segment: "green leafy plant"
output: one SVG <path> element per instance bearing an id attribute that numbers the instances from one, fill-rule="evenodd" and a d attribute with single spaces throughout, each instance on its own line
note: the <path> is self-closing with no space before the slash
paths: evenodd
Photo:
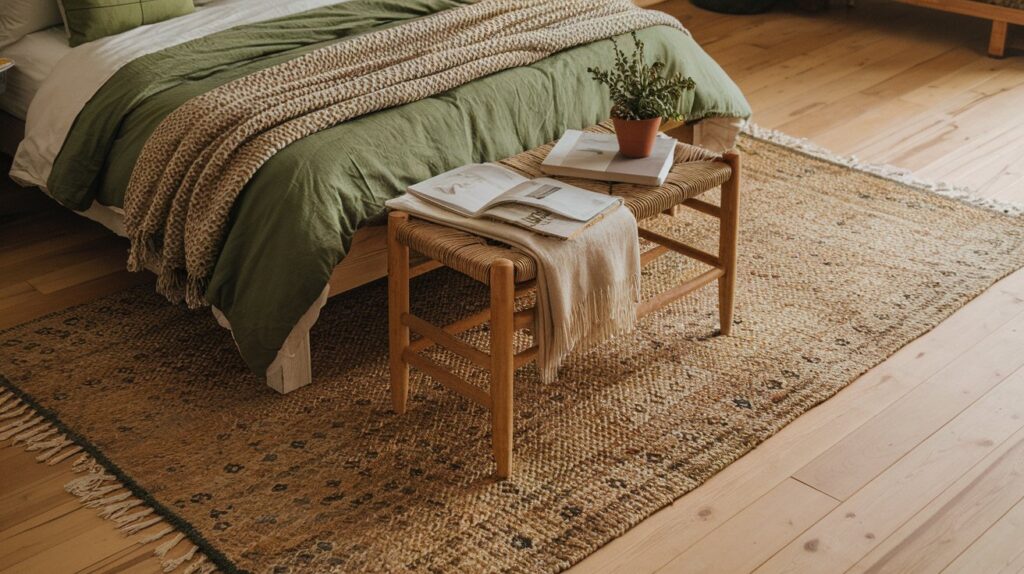
<path id="1" fill-rule="evenodd" d="M 632 36 L 635 48 L 631 56 L 621 51 L 617 42 L 612 38 L 615 54 L 614 66 L 608 70 L 592 67 L 587 69 L 594 79 L 608 87 L 613 105 L 612 115 L 617 118 L 631 120 L 646 120 L 660 117 L 675 120 L 683 119 L 680 104 L 684 93 L 695 88 L 694 80 L 679 73 L 670 75 L 664 74 L 665 63 L 657 61 L 648 66 L 644 52 L 644 44 L 634 32 Z"/>

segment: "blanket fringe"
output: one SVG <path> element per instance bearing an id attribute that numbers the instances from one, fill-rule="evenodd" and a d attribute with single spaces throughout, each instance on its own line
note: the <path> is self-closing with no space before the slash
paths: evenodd
<path id="1" fill-rule="evenodd" d="M 747 122 L 743 129 L 743 133 L 754 138 L 786 147 L 815 158 L 873 175 L 980 207 L 1014 216 L 1024 216 L 1024 204 L 1008 202 L 978 196 L 967 187 L 954 185 L 949 183 L 928 181 L 915 176 L 912 171 L 887 164 L 880 164 L 864 162 L 852 155 L 848 156 L 837 154 L 807 139 L 795 137 L 780 131 L 762 127 L 752 122 Z"/>
<path id="2" fill-rule="evenodd" d="M 210 574 L 216 570 L 216 565 L 194 544 L 183 554 L 173 557 L 167 555 L 185 538 L 185 534 L 166 524 L 161 516 L 141 499 L 135 497 L 121 482 L 56 426 L 37 414 L 29 405 L 7 389 L 0 391 L 0 441 L 10 441 L 7 448 L 20 448 L 27 452 L 37 453 L 36 462 L 53 465 L 66 461 L 75 455 L 80 455 L 70 463 L 71 471 L 77 475 L 65 485 L 65 491 L 78 498 L 85 508 L 98 509 L 98 515 L 110 521 L 126 536 L 140 536 L 136 543 L 143 545 L 153 543 L 173 534 L 173 537 L 154 549 L 154 556 L 161 559 L 160 565 L 163 573 L 198 574 Z"/>
<path id="3" fill-rule="evenodd" d="M 639 276 L 631 275 L 627 280 L 592 293 L 584 300 L 575 305 L 566 321 L 558 327 L 561 333 L 553 339 L 567 343 L 575 343 L 573 348 L 564 349 L 554 348 L 549 352 L 554 356 L 563 356 L 574 351 L 584 351 L 607 340 L 612 337 L 632 330 L 635 326 L 637 318 L 636 311 L 640 296 L 641 281 Z M 550 362 L 539 374 L 542 381 L 546 382 L 556 380 L 559 362 Z M 595 322 L 593 318 L 605 316 L 605 321 Z M 586 333 L 586 337 L 578 340 L 578 333 Z"/>

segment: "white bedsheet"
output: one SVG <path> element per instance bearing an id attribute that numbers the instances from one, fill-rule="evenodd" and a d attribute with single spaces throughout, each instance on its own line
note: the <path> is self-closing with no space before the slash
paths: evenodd
<path id="1" fill-rule="evenodd" d="M 76 117 L 93 95 L 124 65 L 141 56 L 236 26 L 274 19 L 345 1 L 338 0 L 218 0 L 190 14 L 155 24 L 144 26 L 110 37 L 88 43 L 72 49 L 60 59 L 51 73 L 42 83 L 28 109 L 25 137 L 18 149 L 10 175 L 21 184 L 44 188 L 54 163 Z"/>
<path id="2" fill-rule="evenodd" d="M 45 80 L 49 77 L 62 58 L 73 50 L 69 46 L 63 28 L 56 27 L 29 34 L 18 41 L 0 50 L 4 57 L 12 59 L 15 63 L 15 67 L 7 72 L 5 92 L 0 97 L 0 109 L 24 121 L 27 116 L 29 105 Z"/>

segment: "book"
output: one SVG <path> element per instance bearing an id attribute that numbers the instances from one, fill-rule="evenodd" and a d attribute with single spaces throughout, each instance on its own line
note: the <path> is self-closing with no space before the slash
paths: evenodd
<path id="1" fill-rule="evenodd" d="M 553 175 L 654 186 L 663 184 L 673 164 L 676 140 L 663 134 L 658 135 L 651 155 L 646 158 L 632 159 L 620 155 L 615 134 L 602 134 L 568 129 L 542 163 L 541 171 Z"/>
<path id="2" fill-rule="evenodd" d="M 408 187 L 408 193 L 420 199 L 447 210 L 471 218 L 488 217 L 519 226 L 544 235 L 566 239 L 573 237 L 604 215 L 622 204 L 621 198 L 587 190 L 548 178 L 528 179 L 509 169 L 495 164 L 470 164 L 449 171 Z"/>

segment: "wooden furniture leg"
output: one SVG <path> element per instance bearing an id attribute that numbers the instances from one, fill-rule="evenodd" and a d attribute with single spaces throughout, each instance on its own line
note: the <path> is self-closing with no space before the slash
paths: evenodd
<path id="1" fill-rule="evenodd" d="M 267 371 L 267 385 L 281 394 L 286 394 L 312 383 L 310 333 L 306 331 L 289 336 L 271 367 Z"/>
<path id="2" fill-rule="evenodd" d="M 406 413 L 409 385 L 409 367 L 402 354 L 409 345 L 410 337 L 409 327 L 402 321 L 403 315 L 408 314 L 410 308 L 409 289 L 409 248 L 397 240 L 397 229 L 408 220 L 408 214 L 401 212 L 391 212 L 388 219 L 388 288 L 389 360 L 390 379 L 393 407 L 397 414 Z"/>
<path id="3" fill-rule="evenodd" d="M 732 177 L 721 186 L 721 202 L 719 260 L 724 273 L 718 280 L 720 327 L 721 334 L 729 336 L 733 320 L 739 220 L 740 156 L 736 151 L 727 151 L 722 158 L 729 164 L 732 170 Z"/>
<path id="4" fill-rule="evenodd" d="M 482 242 L 471 234 L 412 218 L 407 213 L 392 212 L 389 217 L 388 239 L 389 261 L 389 320 L 391 384 L 396 412 L 405 412 L 408 389 L 408 369 L 412 367 L 473 402 L 487 408 L 492 418 L 492 447 L 497 477 L 508 478 L 513 471 L 514 372 L 518 368 L 536 360 L 539 352 L 538 344 L 516 354 L 514 344 L 514 331 L 534 328 L 536 308 L 515 311 L 515 299 L 536 289 L 536 262 L 509 247 Z M 733 150 L 720 157 L 704 150 L 687 150 L 688 161 L 680 162 L 679 171 L 672 171 L 678 183 L 700 182 L 701 189 L 683 189 L 683 193 L 645 186 L 629 187 L 623 196 L 627 207 L 639 220 L 674 211 L 674 205 L 681 205 L 720 220 L 720 246 L 717 256 L 641 226 L 637 231 L 640 237 L 657 245 L 641 254 L 642 266 L 669 252 L 676 252 L 711 268 L 639 303 L 636 316 L 644 316 L 717 281 L 719 289 L 721 332 L 727 336 L 731 331 L 737 260 L 737 243 L 741 168 L 739 154 Z M 490 287 L 490 307 L 441 328 L 411 313 L 409 309 L 409 278 L 423 269 L 445 264 Z M 490 384 L 487 390 L 468 381 L 420 352 L 438 345 L 490 373 Z M 490 321 L 490 353 L 486 352 L 459 338 L 459 334 Z M 695 196 L 721 184 L 722 198 L 720 205 L 702 201 Z M 409 252 L 427 254 L 434 260 L 410 267 Z"/>
<path id="5" fill-rule="evenodd" d="M 513 387 L 515 363 L 513 340 L 514 330 L 514 300 L 515 296 L 514 271 L 512 262 L 506 259 L 500 259 L 492 263 L 490 270 L 491 310 L 491 404 L 493 449 L 497 467 L 497 477 L 506 478 L 512 473 L 513 424 Z"/>
<path id="6" fill-rule="evenodd" d="M 1008 32 L 1008 22 L 1004 21 L 993 20 L 988 51 L 988 53 L 991 57 L 1000 58 L 1004 58 Z"/>

